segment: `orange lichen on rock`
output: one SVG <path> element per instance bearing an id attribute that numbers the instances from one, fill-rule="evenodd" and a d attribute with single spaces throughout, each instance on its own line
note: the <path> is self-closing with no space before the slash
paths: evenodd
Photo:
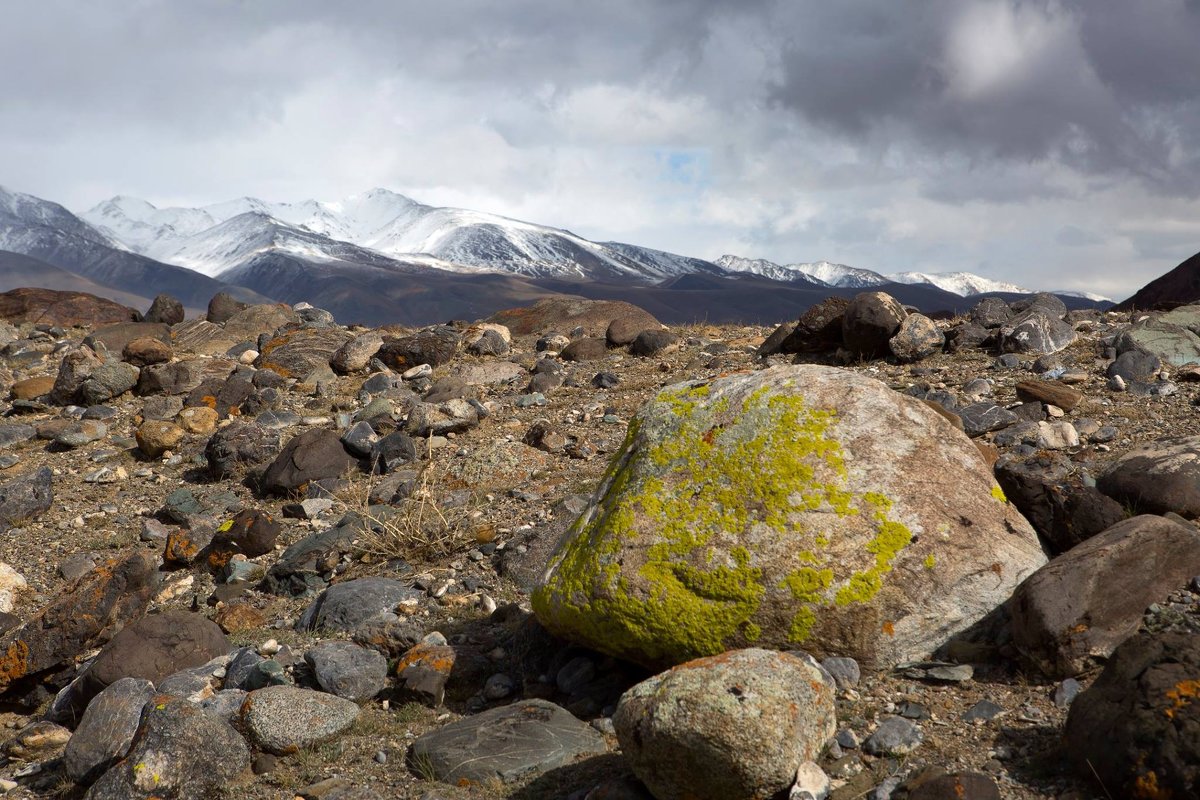
<path id="1" fill-rule="evenodd" d="M 1166 698 L 1172 702 L 1172 706 L 1163 711 L 1168 718 L 1174 718 L 1177 711 L 1190 704 L 1200 696 L 1200 680 L 1185 680 L 1177 683 L 1173 689 L 1167 691 Z"/>
<path id="2" fill-rule="evenodd" d="M 8 646 L 3 656 L 0 656 L 0 687 L 5 687 L 28 674 L 28 659 L 29 649 L 26 643 L 18 639 Z"/>

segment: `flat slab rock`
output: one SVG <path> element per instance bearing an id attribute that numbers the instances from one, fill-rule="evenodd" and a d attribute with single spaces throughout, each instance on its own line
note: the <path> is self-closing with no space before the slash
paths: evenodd
<path id="1" fill-rule="evenodd" d="M 584 756 L 604 754 L 607 750 L 604 736 L 557 705 L 543 700 L 533 699 L 486 711 L 474 716 L 464 718 L 422 735 L 414 742 L 409 758 L 410 767 L 428 772 L 440 781 L 453 784 L 478 783 L 493 779 L 508 783 L 566 765 Z"/>

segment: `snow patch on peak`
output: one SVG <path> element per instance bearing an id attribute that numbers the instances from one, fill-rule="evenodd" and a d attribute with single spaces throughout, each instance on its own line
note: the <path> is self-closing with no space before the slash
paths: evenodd
<path id="1" fill-rule="evenodd" d="M 965 296 L 995 292 L 1030 294 L 1031 290 L 1009 282 L 999 281 L 964 272 L 946 272 L 934 273 L 912 272 L 900 272 L 887 276 L 892 280 L 899 283 L 912 284 L 926 283 L 956 295 Z"/>

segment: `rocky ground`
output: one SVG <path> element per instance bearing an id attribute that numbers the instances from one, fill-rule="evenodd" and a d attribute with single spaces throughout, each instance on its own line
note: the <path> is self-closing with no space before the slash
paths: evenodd
<path id="1" fill-rule="evenodd" d="M 661 331 L 649 315 L 621 304 L 557 302 L 498 316 L 494 324 L 441 326 L 423 331 L 343 329 L 318 309 L 241 306 L 216 299 L 208 319 L 183 321 L 165 299 L 141 322 L 90 326 L 87 307 L 0 324 L 0 373 L 10 397 L 0 432 L 0 611 L 0 698 L 7 732 L 0 786 L 11 797 L 468 798 L 649 798 L 633 776 L 613 719 L 621 694 L 655 672 L 554 636 L 537 624 L 529 601 L 557 541 L 586 507 L 639 409 L 665 386 L 797 363 L 836 365 L 936 406 L 973 440 L 1012 504 L 1031 520 L 1050 556 L 1075 554 L 1046 587 L 1027 580 L 1009 614 L 930 660 L 871 669 L 821 647 L 833 727 L 810 756 L 830 779 L 833 798 L 956 797 L 934 768 L 966 783 L 966 797 L 1080 798 L 1128 796 L 1124 787 L 1089 781 L 1078 759 L 1086 737 L 1063 738 L 1070 702 L 1097 679 L 1107 656 L 1136 630 L 1151 638 L 1200 632 L 1199 479 L 1188 470 L 1200 444 L 1127 461 L 1139 445 L 1199 434 L 1200 370 L 1172 365 L 1200 346 L 1185 313 L 1153 326 L 1125 314 L 988 306 L 969 319 L 933 321 L 887 306 L 818 308 L 781 328 L 695 326 Z M 1194 714 L 1186 688 L 1200 685 L 1195 661 L 1183 663 L 1168 721 Z M 1168 764 L 1141 797 L 1172 797 Z M 1086 642 L 1046 640 L 1056 624 L 1089 636 Z M 1110 541 L 1092 537 L 1153 513 Z M 1092 606 L 1063 609 L 1055 597 L 1084 597 Z M 1198 750 L 1194 727 L 1176 759 Z M 951 475 L 912 475 L 913 482 L 951 482 Z"/>

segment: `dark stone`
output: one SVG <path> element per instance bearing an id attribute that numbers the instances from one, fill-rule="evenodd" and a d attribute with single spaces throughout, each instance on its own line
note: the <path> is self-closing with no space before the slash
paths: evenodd
<path id="1" fill-rule="evenodd" d="M 379 440 L 379 436 L 367 421 L 358 421 L 341 435 L 340 440 L 344 447 L 353 455 L 361 458 L 369 456 Z"/>
<path id="2" fill-rule="evenodd" d="M 128 677 L 118 680 L 98 694 L 88 705 L 63 754 L 63 764 L 66 774 L 76 783 L 88 785 L 93 782 L 127 752 L 135 736 L 144 706 L 154 695 L 154 686 L 150 681 Z"/>
<path id="3" fill-rule="evenodd" d="M 995 329 L 1001 327 L 1013 316 L 1013 312 L 1009 305 L 999 298 L 995 297 L 985 297 L 974 306 L 969 313 L 970 322 L 984 329 Z"/>
<path id="4" fill-rule="evenodd" d="M 1055 381 L 1033 380 L 1019 381 L 1015 387 L 1017 398 L 1025 402 L 1040 402 L 1054 405 L 1068 412 L 1076 408 L 1083 399 L 1084 395 L 1078 390 L 1064 384 Z"/>
<path id="5" fill-rule="evenodd" d="M 79 399 L 79 390 L 90 375 L 104 363 L 90 348 L 81 346 L 68 351 L 62 358 L 54 385 L 47 397 L 49 402 L 59 405 L 65 405 L 75 402 Z"/>
<path id="6" fill-rule="evenodd" d="M 283 494 L 300 490 L 309 482 L 340 477 L 356 467 L 356 462 L 344 449 L 336 433 L 322 429 L 313 429 L 293 437 L 264 472 L 262 482 L 265 491 Z"/>
<path id="7" fill-rule="evenodd" d="M 1010 320 L 999 329 L 998 340 L 1000 352 L 1044 355 L 1058 352 L 1074 342 L 1077 336 L 1072 326 L 1055 317 L 1038 310 L 1032 310 Z"/>
<path id="8" fill-rule="evenodd" d="M 0 530 L 6 530 L 23 522 L 37 518 L 51 507 L 54 499 L 53 482 L 53 474 L 49 467 L 42 467 L 34 471 L 0 484 Z M 6 426 L 12 428 L 27 426 Z"/>
<path id="9" fill-rule="evenodd" d="M 999 430 L 1009 426 L 1018 421 L 1017 416 L 1010 411 L 990 402 L 981 402 L 972 404 L 956 409 L 956 413 L 960 416 L 966 433 L 972 437 L 977 437 L 989 432 Z"/>
<path id="10" fill-rule="evenodd" d="M 882 292 L 862 292 L 852 299 L 844 312 L 842 324 L 842 339 L 847 350 L 856 355 L 868 358 L 883 357 L 889 353 L 889 341 L 898 331 L 907 313 L 902 305 L 894 297 Z"/>
<path id="11" fill-rule="evenodd" d="M 381 439 L 373 445 L 370 454 L 370 462 L 372 473 L 388 473 L 404 465 L 412 463 L 419 459 L 419 452 L 416 440 L 407 434 L 400 431 L 394 431 Z"/>
<path id="12" fill-rule="evenodd" d="M 974 348 L 982 348 L 987 346 L 994 340 L 994 333 L 973 322 L 968 322 L 953 327 L 946 333 L 946 348 L 948 352 L 955 353 Z"/>
<path id="13" fill-rule="evenodd" d="M 233 646 L 217 625 L 200 614 L 173 610 L 162 613 L 146 616 L 121 630 L 103 649 L 85 672 L 85 696 L 93 696 L 122 678 L 131 677 L 144 679 L 155 683 L 183 669 L 200 665 L 231 650 Z"/>
<path id="14" fill-rule="evenodd" d="M 208 464 L 210 474 L 215 478 L 228 478 L 237 474 L 239 470 L 247 470 L 257 468 L 269 463 L 279 454 L 281 438 L 279 432 L 262 426 L 252 421 L 237 421 L 226 427 L 218 429 L 208 440 L 204 454 Z"/>
<path id="15" fill-rule="evenodd" d="M 70 585 L 26 623 L 5 633 L 0 641 L 0 694 L 7 694 L 21 684 L 52 675 L 67 665 L 80 653 L 106 644 L 119 629 L 143 614 L 158 587 L 156 559 L 145 551 L 136 551 L 128 556 L 108 559 Z"/>
<path id="16" fill-rule="evenodd" d="M 221 324 L 226 322 L 240 312 L 249 307 L 246 303 L 239 301 L 226 292 L 219 292 L 211 298 L 207 308 L 206 319 L 209 323 Z"/>
<path id="17" fill-rule="evenodd" d="M 308 650 L 305 655 L 305 660 L 312 669 L 317 682 L 323 691 L 360 703 L 366 702 L 379 694 L 387 685 L 388 664 L 385 656 L 374 650 L 365 648 L 350 642 L 326 642 Z"/>
<path id="18" fill-rule="evenodd" d="M 325 370 L 332 376 L 329 364 L 335 353 L 353 337 L 341 328 L 306 328 L 291 329 L 274 337 L 262 344 L 260 356 L 254 364 L 259 368 L 273 371 L 286 378 L 293 378 L 303 381 L 315 372 Z"/>
<path id="19" fill-rule="evenodd" d="M 779 346 L 778 353 L 813 353 L 834 351 L 843 344 L 842 333 L 844 315 L 850 303 L 848 299 L 838 296 L 830 296 L 803 312 L 795 326 Z"/>
<path id="20" fill-rule="evenodd" d="M 581 338 L 570 342 L 560 353 L 561 360 L 579 362 L 600 360 L 606 357 L 608 351 L 605 340 L 600 338 Z"/>
<path id="21" fill-rule="evenodd" d="M 19 324 L 24 322 L 67 327 L 83 327 L 92 329 L 110 323 L 136 321 L 140 318 L 140 313 L 134 309 L 88 293 L 24 287 L 0 293 L 0 319 Z"/>
<path id="22" fill-rule="evenodd" d="M 1041 313 L 1054 319 L 1062 320 L 1067 314 L 1066 304 L 1058 297 L 1053 294 L 1045 292 L 1038 292 L 1023 299 L 1012 302 L 1010 307 L 1014 313 L 1018 315 L 1033 312 Z"/>
<path id="23" fill-rule="evenodd" d="M 1011 602 L 1013 642 L 1020 652 L 1051 678 L 1076 676 L 1091 666 L 1094 660 L 1108 657 L 1117 645 L 1136 631 L 1146 608 L 1187 582 L 1190 577 L 1200 573 L 1200 533 L 1193 528 L 1151 514 L 1128 519 L 1091 538 L 1037 570 L 1018 587 Z"/>
<path id="24" fill-rule="evenodd" d="M 310 604 L 297 623 L 296 629 L 318 631 L 352 631 L 361 624 L 375 617 L 383 617 L 394 614 L 397 605 L 403 600 L 419 597 L 423 593 L 399 581 L 385 578 L 360 578 L 331 586 Z"/>
<path id="25" fill-rule="evenodd" d="M 312 533 L 286 549 L 277 562 L 269 568 L 262 585 L 264 590 L 273 594 L 289 596 L 302 596 L 322 591 L 328 584 L 328 580 L 344 553 L 349 552 L 362 529 L 362 522 L 354 517 L 349 517 L 332 528 Z"/>
<path id="26" fill-rule="evenodd" d="M 410 767 L 418 763 L 437 780 L 452 784 L 464 781 L 479 783 L 497 779 L 504 783 L 510 783 L 567 765 L 583 756 L 603 754 L 608 750 L 602 735 L 563 709 L 547 701 L 534 699 L 519 702 L 458 720 L 423 734 L 414 742 L 409 755 Z"/>
<path id="27" fill-rule="evenodd" d="M 192 359 L 168 363 L 150 365 L 141 369 L 135 393 L 141 396 L 158 394 L 175 395 L 186 394 L 200 384 L 203 378 L 203 363 L 197 360 Z"/>
<path id="28" fill-rule="evenodd" d="M 239 415 L 257 406 L 258 392 L 250 380 L 242 377 L 231 377 L 227 379 L 207 379 L 190 391 L 184 401 L 185 407 L 206 407 L 217 411 L 219 419 L 225 419 L 233 415 Z"/>
<path id="29" fill-rule="evenodd" d="M 249 558 L 254 558 L 271 552 L 282 529 L 279 523 L 270 515 L 257 509 L 242 510 L 230 520 L 218 527 L 212 540 L 206 550 L 205 555 L 208 566 L 213 569 L 221 568 L 236 554 L 242 554 Z"/>
<path id="30" fill-rule="evenodd" d="M 1132 508 L 1135 513 L 1160 513 L 1174 512 L 1188 518 L 1200 518 L 1200 436 L 1151 441 L 1136 446 L 1119 458 L 1097 481 L 1097 488 L 1106 495 Z"/>
<path id="31" fill-rule="evenodd" d="M 649 357 L 660 353 L 675 345 L 678 340 L 669 330 L 658 330 L 646 330 L 639 333 L 629 347 L 629 351 L 632 355 L 640 357 Z"/>
<path id="32" fill-rule="evenodd" d="M 384 337 L 384 343 L 376 355 L 388 367 L 399 372 L 403 372 L 418 365 L 425 364 L 436 367 L 449 362 L 457 355 L 461 344 L 461 335 L 459 331 L 449 326 L 433 326 L 406 337 Z"/>
<path id="33" fill-rule="evenodd" d="M 477 356 L 504 356 L 510 352 L 510 346 L 499 332 L 495 330 L 489 329 L 484 331 L 476 340 L 466 347 L 466 353 Z"/>
<path id="34" fill-rule="evenodd" d="M 185 312 L 183 304 L 179 300 L 168 294 L 159 294 L 154 299 L 149 309 L 144 317 L 144 321 L 162 323 L 173 326 L 185 320 Z"/>
<path id="35" fill-rule="evenodd" d="M 78 396 L 85 404 L 94 405 L 104 403 L 133 389 L 138 382 L 140 370 L 133 365 L 122 361 L 106 363 L 94 370 L 91 374 L 79 387 Z"/>
<path id="36" fill-rule="evenodd" d="M 991 778 L 984 774 L 967 772 L 948 774 L 937 768 L 929 768 L 916 777 L 907 782 L 907 800 L 1002 800 L 999 788 Z"/>
<path id="37" fill-rule="evenodd" d="M 149 800 L 153 798 L 202 799 L 226 796 L 231 786 L 249 771 L 250 751 L 244 740 L 231 726 L 186 700 L 159 695 L 144 706 L 137 732 L 127 757 L 120 761 L 100 778 L 85 795 L 85 800 Z"/>
<path id="38" fill-rule="evenodd" d="M 121 354 L 131 342 L 144 338 L 150 338 L 165 344 L 170 344 L 170 331 L 167 324 L 143 322 L 127 322 L 102 327 L 95 330 L 83 339 L 83 344 L 99 354 Z"/>
<path id="39" fill-rule="evenodd" d="M 1151 380 L 1159 371 L 1162 367 L 1162 362 L 1157 356 L 1137 349 L 1132 349 L 1122 353 L 1107 367 L 1106 374 L 1109 378 L 1119 376 L 1127 382 L 1145 382 Z"/>
<path id="40" fill-rule="evenodd" d="M 1065 726 L 1065 753 L 1082 779 L 1094 782 L 1108 797 L 1183 798 L 1200 796 L 1200 704 L 1196 699 L 1200 672 L 1200 636 L 1182 633 L 1138 634 L 1119 646 L 1096 681 L 1072 702 Z"/>
<path id="41" fill-rule="evenodd" d="M 609 389 L 614 388 L 620 384 L 620 379 L 615 373 L 604 371 L 596 374 L 591 381 L 591 385 L 596 388 L 603 389 Z"/>

